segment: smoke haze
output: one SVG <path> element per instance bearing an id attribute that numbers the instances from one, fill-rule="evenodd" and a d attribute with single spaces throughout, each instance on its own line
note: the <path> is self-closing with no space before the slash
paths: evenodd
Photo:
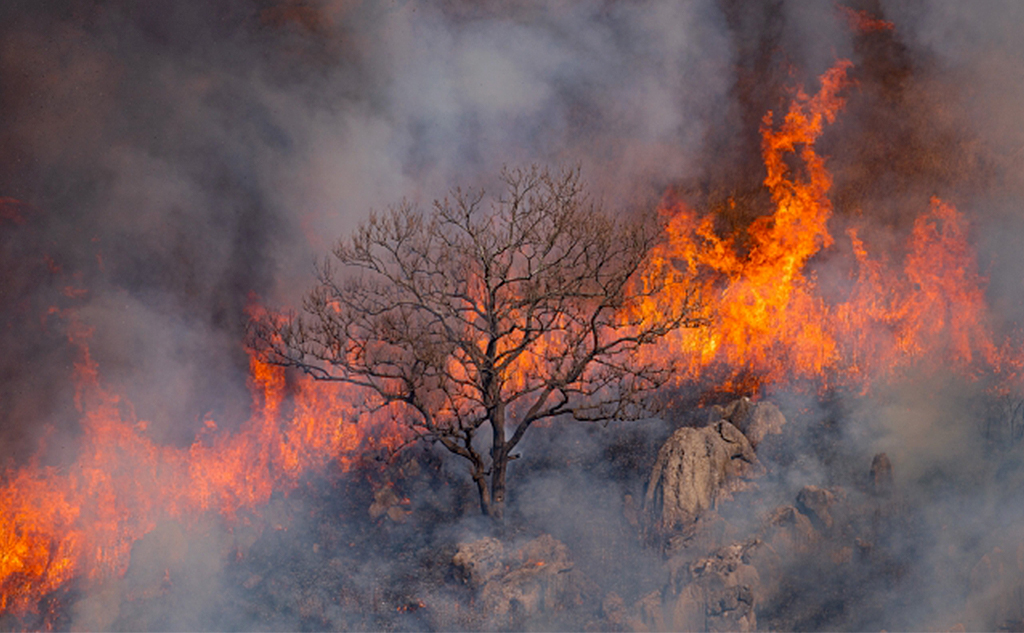
<path id="1" fill-rule="evenodd" d="M 855 63 L 848 105 L 820 142 L 834 176 L 835 235 L 856 219 L 880 250 L 897 250 L 933 194 L 954 202 L 969 220 L 998 331 L 1015 332 L 1024 315 L 1024 5 L 1018 2 L 871 1 L 847 3 L 893 23 L 893 31 L 857 35 L 835 4 L 804 0 L 668 2 L 362 2 L 358 0 L 187 0 L 173 2 L 6 0 L 0 7 L 0 314 L 2 320 L 0 459 L 22 465 L 43 441 L 47 462 L 65 463 L 75 455 L 77 427 L 63 309 L 94 330 L 89 344 L 105 382 L 131 402 L 157 442 L 187 446 L 209 417 L 237 424 L 249 415 L 244 329 L 252 296 L 271 306 L 297 306 L 313 278 L 313 262 L 374 210 L 408 199 L 424 206 L 456 185 L 493 188 L 502 165 L 579 165 L 593 195 L 616 214 L 651 210 L 668 190 L 698 208 L 717 208 L 733 197 L 744 204 L 719 224 L 730 231 L 769 211 L 758 130 L 768 109 L 780 116 L 797 83 L 816 91 L 815 78 L 843 57 Z M 951 626 L 973 608 L 966 626 L 991 627 L 994 607 L 965 606 L 976 563 L 998 546 L 1015 557 L 1022 546 L 1020 443 L 991 447 L 992 420 L 1003 420 L 982 402 L 984 388 L 938 373 L 912 377 L 868 398 L 838 396 L 824 405 L 806 394 L 768 391 L 791 418 L 762 496 L 738 496 L 730 521 L 738 532 L 807 484 L 851 487 L 879 451 L 890 455 L 913 522 L 883 535 L 908 566 L 896 598 L 874 586 L 862 592 L 864 613 L 820 620 L 820 627 Z M 509 478 L 518 519 L 577 548 L 573 553 L 601 587 L 633 600 L 663 582 L 657 557 L 635 541 L 623 516 L 626 494 L 637 500 L 658 447 L 678 420 L 603 433 L 593 427 L 538 431 Z M 136 574 L 148 574 L 145 547 L 176 552 L 184 596 L 206 596 L 212 586 L 232 592 L 248 580 L 202 565 L 224 554 L 219 532 L 179 547 L 176 526 L 164 526 L 132 560 Z M 220 604 L 209 599 L 187 617 L 173 612 L 149 621 L 154 627 L 256 627 L 257 621 L 214 619 Z M 849 271 L 827 252 L 811 262 L 823 287 L 841 292 Z M 1024 619 L 1024 604 L 1006 605 L 1019 577 L 985 588 L 1007 619 Z M 458 465 L 438 466 L 451 490 L 420 505 L 467 502 Z M 483 530 L 470 519 L 412 539 L 420 547 Z M 383 545 L 362 560 L 366 585 L 402 571 L 377 557 Z M 79 604 L 76 621 L 93 623 L 105 604 L 101 594 Z M 289 550 L 323 525 L 297 524 Z M 298 498 L 285 513 L 300 514 L 323 500 Z M 302 619 L 286 613 L 269 625 L 296 629 Z M 621 439 L 636 459 L 607 451 Z"/>

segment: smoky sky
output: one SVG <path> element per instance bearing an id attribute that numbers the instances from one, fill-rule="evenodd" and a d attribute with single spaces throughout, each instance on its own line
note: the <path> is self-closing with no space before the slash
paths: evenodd
<path id="1" fill-rule="evenodd" d="M 13 1 L 0 9 L 0 196 L 21 209 L 18 222 L 4 222 L 6 340 L 4 436 L 21 453 L 46 423 L 62 426 L 74 354 L 63 349 L 63 325 L 48 309 L 71 307 L 94 331 L 90 345 L 106 380 L 122 388 L 162 440 L 188 442 L 201 417 L 245 417 L 245 355 L 241 345 L 247 306 L 253 296 L 272 306 L 295 306 L 312 277 L 312 262 L 368 213 L 406 198 L 424 205 L 456 185 L 488 187 L 504 164 L 580 165 L 593 195 L 614 213 L 651 209 L 667 189 L 677 188 L 698 205 L 751 190 L 748 217 L 765 212 L 758 132 L 765 110 L 781 111 L 795 84 L 814 90 L 814 78 L 843 56 L 859 64 L 848 110 L 822 143 L 836 174 L 837 213 L 878 219 L 880 244 L 923 209 L 928 195 L 947 194 L 972 220 L 994 305 L 1012 322 L 1024 312 L 1019 301 L 1021 150 L 1021 11 L 1015 3 L 858 2 L 851 5 L 895 22 L 895 31 L 858 37 L 833 4 L 800 1 L 742 2 L 328 2 L 216 0 L 212 2 Z"/>
<path id="2" fill-rule="evenodd" d="M 82 320 L 95 329 L 90 345 L 106 379 L 127 389 L 140 417 L 151 418 L 171 441 L 188 441 L 199 417 L 245 415 L 230 404 L 244 393 L 245 357 L 240 344 L 251 292 L 270 305 L 294 305 L 311 279 L 312 262 L 369 212 L 407 198 L 424 204 L 456 185 L 487 187 L 504 164 L 582 165 L 599 199 L 615 207 L 650 205 L 676 176 L 694 171 L 706 125 L 726 97 L 731 50 L 721 14 L 714 4 L 544 4 L 207 2 L 153 3 L 83 2 L 5 2 L 0 30 L 0 192 L 34 209 L 25 224 L 4 226 L 12 245 L 6 254 L 32 282 L 11 291 L 7 306 L 36 299 L 35 312 L 61 301 L 37 298 L 44 287 L 59 300 L 66 285 L 42 260 L 49 256 L 88 293 L 71 302 Z M 39 314 L 12 314 L 12 347 L 26 347 L 10 359 L 10 394 L 58 392 L 69 383 L 68 362 L 54 363 L 49 350 L 62 345 L 38 332 Z M 59 398 L 47 398 L 19 415 L 44 419 Z M 11 439 L 36 422 L 6 420 Z M 43 337 L 40 344 L 25 345 L 25 337 Z"/>
<path id="3" fill-rule="evenodd" d="M 837 224 L 856 220 L 882 249 L 896 249 L 932 194 L 947 198 L 966 214 L 1000 330 L 1012 331 L 1024 316 L 1024 213 L 1024 4 L 1006 1 L 853 0 L 847 5 L 893 22 L 894 30 L 857 36 L 833 3 L 802 0 L 651 2 L 182 0 L 173 2 L 114 0 L 7 0 L 0 4 L 0 339 L 0 459 L 23 461 L 44 437 L 56 460 L 73 455 L 77 416 L 71 403 L 73 351 L 66 343 L 69 309 L 93 332 L 89 343 L 104 380 L 131 402 L 159 442 L 188 443 L 207 415 L 230 424 L 248 415 L 243 333 L 251 296 L 270 306 L 295 307 L 312 279 L 313 261 L 373 210 L 407 199 L 425 205 L 455 185 L 489 188 L 503 165 L 580 166 L 592 194 L 612 213 L 652 209 L 669 189 L 696 205 L 713 207 L 730 195 L 748 204 L 739 224 L 771 210 L 761 182 L 759 129 L 766 111 L 782 112 L 798 83 L 814 92 L 815 78 L 841 57 L 855 62 L 848 107 L 820 141 L 833 173 Z M 847 411 L 849 429 L 843 436 L 853 459 L 888 450 L 904 480 L 931 476 L 970 479 L 970 494 L 947 494 L 934 513 L 968 512 L 1012 524 L 1011 492 L 976 493 L 990 467 L 970 414 L 977 388 L 914 384 Z M 523 487 L 548 491 L 526 515 L 571 539 L 579 530 L 546 518 L 572 499 L 575 488 L 546 486 L 547 471 Z M 825 468 L 815 461 L 795 470 L 785 490 L 821 479 Z M 961 530 L 984 552 L 990 523 L 980 519 Z M 920 594 L 947 595 L 948 587 L 921 577 Z M 944 533 L 933 538 L 937 552 L 955 538 Z M 821 257 L 820 280 L 830 279 L 828 256 Z"/>

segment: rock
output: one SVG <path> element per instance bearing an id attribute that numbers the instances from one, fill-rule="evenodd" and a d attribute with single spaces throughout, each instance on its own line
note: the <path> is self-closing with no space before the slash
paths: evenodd
<path id="1" fill-rule="evenodd" d="M 480 587 L 503 571 L 504 563 L 504 548 L 501 542 L 494 538 L 487 537 L 482 539 L 459 545 L 457 551 L 452 560 L 453 564 L 462 572 L 463 576 L 470 585 L 476 588 Z"/>
<path id="2" fill-rule="evenodd" d="M 662 591 L 654 591 L 640 598 L 634 606 L 633 610 L 637 615 L 628 622 L 630 628 L 634 631 L 665 631 L 671 629 L 666 625 Z"/>
<path id="3" fill-rule="evenodd" d="M 719 549 L 710 556 L 696 561 L 689 568 L 691 581 L 679 591 L 674 600 L 671 611 L 671 630 L 730 631 L 756 631 L 756 618 L 757 596 L 760 590 L 760 577 L 758 571 L 747 559 L 747 553 L 758 545 L 756 540 L 732 545 Z"/>
<path id="4" fill-rule="evenodd" d="M 640 512 L 635 501 L 633 496 L 630 494 L 625 494 L 623 501 L 623 516 L 629 524 L 631 526 L 636 529 L 640 529 Z"/>
<path id="5" fill-rule="evenodd" d="M 690 563 L 696 556 L 704 556 L 708 553 L 737 538 L 736 529 L 714 510 L 708 510 L 699 515 L 696 520 L 685 526 L 676 530 L 666 538 L 663 550 L 664 555 L 669 558 L 670 571 L 676 564 L 676 559 L 681 559 L 685 565 Z"/>
<path id="6" fill-rule="evenodd" d="M 781 506 L 769 514 L 754 537 L 757 546 L 749 549 L 744 556 L 744 561 L 752 565 L 758 570 L 761 581 L 756 588 L 755 599 L 758 605 L 768 604 L 777 595 L 788 572 L 787 567 L 794 560 L 811 553 L 821 541 L 820 535 L 813 527 L 809 518 L 800 512 L 793 506 Z"/>
<path id="7" fill-rule="evenodd" d="M 657 532 L 666 533 L 678 527 L 688 526 L 704 511 L 715 507 L 718 501 L 747 486 L 746 481 L 764 473 L 749 439 L 728 421 L 720 420 L 704 428 L 683 427 L 677 430 L 660 449 L 650 480 L 644 505 L 645 521 Z"/>
<path id="8" fill-rule="evenodd" d="M 671 617 L 672 629 L 682 631 L 707 631 L 707 621 L 704 590 L 696 584 L 688 584 L 680 591 L 672 605 L 670 618 Z"/>
<path id="9" fill-rule="evenodd" d="M 611 591 L 603 599 L 601 605 L 601 613 L 609 627 L 616 630 L 622 630 L 626 621 L 627 613 L 624 600 L 615 592 Z"/>
<path id="10" fill-rule="evenodd" d="M 793 552 L 807 552 L 810 546 L 819 539 L 819 535 L 814 529 L 810 519 L 793 506 L 783 506 L 778 508 L 771 514 L 766 522 L 761 538 L 776 551 L 788 555 Z"/>
<path id="11" fill-rule="evenodd" d="M 405 499 L 401 499 L 391 484 L 387 484 L 376 491 L 374 495 L 374 501 L 370 506 L 368 511 L 371 519 L 376 520 L 384 516 L 397 523 L 402 523 L 406 521 L 410 512 L 400 506 L 410 503 Z"/>
<path id="12" fill-rule="evenodd" d="M 856 548 L 857 558 L 860 562 L 866 562 L 870 561 L 875 547 L 873 542 L 858 537 L 854 539 L 854 544 Z"/>
<path id="13" fill-rule="evenodd" d="M 517 555 L 523 560 L 524 564 L 537 566 L 546 565 L 552 565 L 557 567 L 559 571 L 565 571 L 573 568 L 573 564 L 570 558 L 568 550 L 565 545 L 548 534 L 544 534 L 528 542 L 517 550 Z"/>
<path id="14" fill-rule="evenodd" d="M 725 420 L 737 426 L 734 421 L 746 419 L 755 406 L 749 397 L 744 396 L 725 405 L 714 405 L 709 408 L 708 415 L 708 423 L 711 424 L 720 420 Z"/>
<path id="15" fill-rule="evenodd" d="M 584 603 L 596 589 L 582 577 L 573 573 L 574 566 L 566 546 L 549 535 L 543 535 L 515 548 L 505 548 L 497 539 L 487 538 L 460 545 L 451 562 L 462 570 L 470 585 L 477 589 L 477 602 L 483 612 L 490 617 L 488 628 L 522 628 L 524 620 L 533 616 L 577 607 Z"/>
<path id="16" fill-rule="evenodd" d="M 828 530 L 832 528 L 834 521 L 829 509 L 835 504 L 837 497 L 833 492 L 813 485 L 807 485 L 797 494 L 797 508 L 810 519 L 812 523 L 821 528 Z"/>
<path id="17" fill-rule="evenodd" d="M 753 449 L 768 435 L 781 433 L 785 420 L 778 408 L 769 402 L 754 403 L 749 398 L 743 397 L 725 406 L 710 407 L 708 426 L 700 428 L 685 427 L 677 430 L 661 448 L 652 472 L 644 504 L 644 525 L 657 533 L 664 534 L 679 528 L 686 529 L 705 511 L 716 507 L 719 500 L 730 498 L 732 493 L 746 488 L 750 480 L 765 472 Z"/>
<path id="18" fill-rule="evenodd" d="M 780 434 L 786 422 L 785 418 L 776 405 L 765 401 L 754 403 L 747 397 L 743 397 L 725 406 L 715 406 L 711 408 L 711 422 L 721 419 L 729 422 L 743 433 L 755 449 L 769 434 Z"/>
<path id="19" fill-rule="evenodd" d="M 564 574 L 573 568 L 564 545 L 545 535 L 531 542 L 521 550 L 522 564 L 505 574 L 486 583 L 480 593 L 481 605 L 485 612 L 498 617 L 513 615 L 527 617 L 546 611 L 555 610 L 569 606 L 576 602 L 571 595 L 570 578 Z"/>
<path id="20" fill-rule="evenodd" d="M 882 452 L 875 455 L 872 461 L 870 472 L 870 483 L 873 494 L 886 497 L 891 495 L 894 487 L 892 465 L 886 453 Z"/>
<path id="21" fill-rule="evenodd" d="M 966 608 L 966 625 L 973 630 L 1021 630 L 1019 625 L 1024 619 L 1024 606 L 1019 598 L 1024 594 L 1024 570 L 1020 564 L 1021 547 L 1018 548 L 1016 559 L 999 547 L 995 547 L 981 558 L 970 571 Z"/>

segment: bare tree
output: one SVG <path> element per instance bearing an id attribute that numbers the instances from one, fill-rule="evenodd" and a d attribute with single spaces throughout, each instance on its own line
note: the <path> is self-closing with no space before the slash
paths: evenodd
<path id="1" fill-rule="evenodd" d="M 671 300 L 659 301 L 668 283 L 663 275 L 645 275 L 649 255 L 660 232 L 649 223 L 623 223 L 601 213 L 585 196 L 578 169 L 557 174 L 535 168 L 503 172 L 504 194 L 485 205 L 483 193 L 456 190 L 425 215 L 406 203 L 370 218 L 350 238 L 339 243 L 330 259 L 318 266 L 318 282 L 304 301 L 304 315 L 252 323 L 251 341 L 270 362 L 299 368 L 317 379 L 348 382 L 366 388 L 381 404 L 403 409 L 403 419 L 423 437 L 468 460 L 484 514 L 502 518 L 506 496 L 506 472 L 514 450 L 530 427 L 539 421 L 570 415 L 579 420 L 633 419 L 646 414 L 644 396 L 669 378 L 672 370 L 664 361 L 642 360 L 636 352 L 677 328 L 704 325 L 698 299 L 691 287 L 677 287 Z M 482 427 L 490 430 L 490 438 L 477 436 Z"/>

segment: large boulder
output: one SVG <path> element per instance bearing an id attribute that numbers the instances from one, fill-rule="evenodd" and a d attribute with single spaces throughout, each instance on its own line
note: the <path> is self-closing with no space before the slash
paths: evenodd
<path id="1" fill-rule="evenodd" d="M 756 617 L 757 597 L 760 592 L 760 578 L 758 572 L 746 557 L 748 551 L 757 545 L 752 543 L 737 543 L 722 549 L 711 556 L 696 563 L 692 568 L 694 582 L 690 584 L 699 588 L 705 608 L 705 626 L 707 631 L 752 631 L 757 629 Z"/>
<path id="2" fill-rule="evenodd" d="M 746 487 L 748 481 L 764 472 L 749 440 L 740 430 L 724 419 L 702 428 L 683 427 L 677 430 L 661 448 L 652 472 L 644 504 L 646 524 L 659 533 L 665 534 L 677 528 L 690 526 L 705 510 L 714 508 L 717 502 Z"/>
<path id="3" fill-rule="evenodd" d="M 750 549 L 745 555 L 745 561 L 757 568 L 761 581 L 754 596 L 760 606 L 771 603 L 778 594 L 787 575 L 787 567 L 794 561 L 814 554 L 821 543 L 821 536 L 814 528 L 809 518 L 792 505 L 778 507 L 766 517 L 754 536 L 757 546 Z"/>
<path id="4" fill-rule="evenodd" d="M 755 449 L 769 435 L 782 433 L 782 428 L 786 422 L 785 418 L 777 406 L 772 403 L 764 401 L 756 403 L 744 396 L 724 406 L 716 405 L 710 408 L 710 421 L 714 422 L 720 419 L 728 421 L 745 435 Z"/>
<path id="5" fill-rule="evenodd" d="M 819 534 L 814 528 L 810 519 L 795 507 L 791 505 L 778 507 L 769 515 L 759 531 L 759 539 L 772 551 L 788 556 L 798 552 L 805 553 L 819 540 Z"/>

